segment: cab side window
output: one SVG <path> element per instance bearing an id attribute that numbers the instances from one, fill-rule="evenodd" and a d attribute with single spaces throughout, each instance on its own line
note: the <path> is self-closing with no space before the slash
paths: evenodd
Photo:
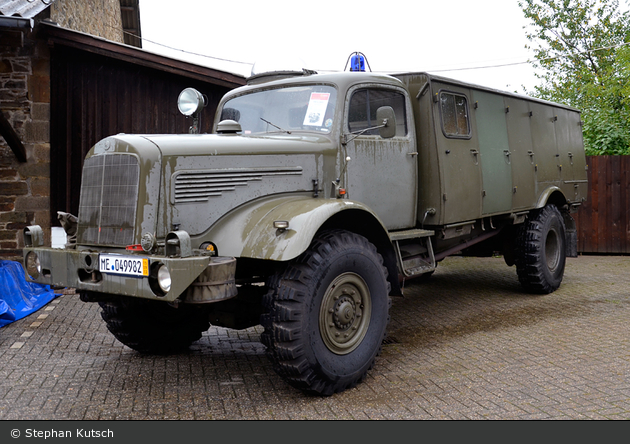
<path id="1" fill-rule="evenodd" d="M 469 138 L 471 134 L 468 113 L 468 106 L 466 96 L 450 92 L 442 91 L 440 94 L 440 109 L 442 124 L 442 129 L 445 136 L 449 138 Z"/>
<path id="2" fill-rule="evenodd" d="M 380 125 L 376 118 L 376 112 L 379 107 L 384 106 L 391 106 L 395 111 L 397 129 L 396 136 L 404 137 L 407 133 L 407 123 L 405 101 L 405 96 L 401 93 L 396 91 L 385 89 L 365 88 L 355 91 L 352 95 L 349 103 L 348 120 L 348 131 L 352 133 Z M 364 135 L 379 135 L 379 129 L 371 129 L 362 134 Z"/>

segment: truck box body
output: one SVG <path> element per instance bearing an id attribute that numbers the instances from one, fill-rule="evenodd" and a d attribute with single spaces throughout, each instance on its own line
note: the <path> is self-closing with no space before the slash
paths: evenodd
<path id="1" fill-rule="evenodd" d="M 581 129 L 580 112 L 574 109 L 532 98 L 489 89 L 423 73 L 396 75 L 408 88 L 414 113 L 419 159 L 418 223 L 430 226 L 442 226 L 480 219 L 485 217 L 529 210 L 540 206 L 544 193 L 558 188 L 566 196 L 569 204 L 580 204 L 586 195 L 587 176 Z M 435 213 L 424 218 L 425 211 L 431 208 L 436 209 Z"/>

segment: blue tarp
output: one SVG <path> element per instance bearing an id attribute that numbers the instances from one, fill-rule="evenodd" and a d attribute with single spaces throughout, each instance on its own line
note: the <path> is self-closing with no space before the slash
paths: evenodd
<path id="1" fill-rule="evenodd" d="M 50 287 L 26 281 L 24 269 L 20 263 L 14 261 L 0 260 L 0 328 L 17 320 L 21 319 L 38 310 L 47 304 L 57 296 Z"/>

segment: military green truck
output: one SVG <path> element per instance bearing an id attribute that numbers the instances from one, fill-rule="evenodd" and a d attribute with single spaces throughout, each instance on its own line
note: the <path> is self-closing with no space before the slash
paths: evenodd
<path id="1" fill-rule="evenodd" d="M 31 225 L 24 230 L 24 267 L 33 282 L 75 288 L 83 301 L 99 303 L 108 329 L 120 342 L 142 353 L 174 353 L 192 344 L 212 325 L 238 329 L 262 325 L 261 339 L 277 373 L 295 388 L 325 396 L 354 386 L 364 379 L 380 351 L 389 321 L 390 296 L 401 295 L 407 279 L 431 276 L 440 260 L 455 254 L 479 257 L 501 254 L 527 292 L 551 293 L 562 284 L 566 256 L 577 256 L 575 223 L 571 216 L 585 199 L 587 180 L 579 111 L 565 106 L 422 73 L 386 75 L 369 72 L 316 73 L 306 70 L 263 73 L 249 77 L 247 85 L 229 92 L 219 103 L 212 134 L 193 134 L 170 135 L 114 135 L 98 142 L 85 157 L 77 218 L 64 214 L 64 226 L 76 241 L 61 249 L 44 247 L 42 228 Z M 195 119 L 203 106 L 202 93 L 187 89 L 181 96 L 180 110 Z"/>

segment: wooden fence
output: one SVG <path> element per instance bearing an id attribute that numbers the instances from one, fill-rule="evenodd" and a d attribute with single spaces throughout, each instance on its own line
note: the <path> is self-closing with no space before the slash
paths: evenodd
<path id="1" fill-rule="evenodd" d="M 587 156 L 589 182 L 587 200 L 581 207 L 578 213 L 574 215 L 577 223 L 578 243 L 578 253 L 620 254 L 630 254 L 630 156 Z"/>

